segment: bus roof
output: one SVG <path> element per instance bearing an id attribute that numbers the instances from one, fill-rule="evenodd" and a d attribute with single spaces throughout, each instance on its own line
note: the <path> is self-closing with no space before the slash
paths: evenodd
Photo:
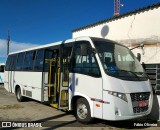
<path id="1" fill-rule="evenodd" d="M 69 40 L 65 40 L 57 42 L 47 44 L 35 47 L 31 48 L 18 51 L 9 53 L 9 55 L 15 54 L 28 51 L 40 49 L 44 48 L 58 45 L 71 42 L 73 42 L 77 39 L 67 39 Z"/>
<path id="2" fill-rule="evenodd" d="M 86 36 L 82 36 L 80 37 L 79 37 L 71 39 L 61 41 L 48 44 L 35 47 L 31 48 L 18 51 L 10 53 L 8 54 L 10 55 L 19 53 L 29 51 L 36 50 L 40 49 L 54 46 L 63 44 L 70 43 L 76 41 L 88 40 L 95 39 L 102 39 L 104 38 L 92 37 Z M 106 39 L 104 40 L 111 41 L 114 43 L 124 46 L 124 45 L 117 43 L 111 40 Z"/>
<path id="3" fill-rule="evenodd" d="M 42 45 L 35 47 L 31 48 L 18 51 L 9 53 L 9 55 L 15 54 L 28 51 L 41 49 L 44 48 L 50 47 L 62 44 L 66 43 L 64 44 L 76 41 L 87 40 L 91 40 L 91 37 L 87 36 L 81 36 L 76 38 L 75 38 L 61 41 L 48 44 Z"/>

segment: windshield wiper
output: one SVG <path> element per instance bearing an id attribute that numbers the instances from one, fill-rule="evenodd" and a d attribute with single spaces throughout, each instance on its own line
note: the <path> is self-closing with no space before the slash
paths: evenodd
<path id="1" fill-rule="evenodd" d="M 115 70 L 117 71 L 121 71 L 128 72 L 135 76 L 139 81 L 141 79 L 135 74 L 136 73 L 131 71 L 125 70 Z"/>
<path id="2" fill-rule="evenodd" d="M 120 71 L 130 73 L 135 76 L 139 81 L 140 79 L 140 78 L 136 73 L 136 72 L 126 70 L 122 70 L 116 69 L 113 67 L 114 68 L 106 69 L 110 72 L 115 73 L 116 71 Z"/>

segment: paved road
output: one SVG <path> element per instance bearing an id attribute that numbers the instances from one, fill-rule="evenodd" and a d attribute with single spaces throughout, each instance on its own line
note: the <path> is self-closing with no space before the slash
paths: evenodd
<path id="1" fill-rule="evenodd" d="M 17 123 L 21 123 L 21 125 L 27 125 L 24 123 L 28 122 L 32 125 L 36 125 L 31 123 L 39 122 L 43 123 L 41 125 L 46 127 L 36 128 L 39 129 L 68 129 L 66 130 L 75 129 L 80 130 L 84 129 L 82 130 L 94 129 L 94 130 L 98 129 L 102 130 L 107 129 L 119 129 L 124 128 L 122 129 L 126 129 L 129 127 L 126 127 L 127 122 L 114 122 L 99 120 L 98 119 L 93 122 L 92 124 L 84 125 L 80 123 L 76 122 L 74 115 L 70 112 L 64 112 L 60 110 L 55 109 L 49 106 L 42 104 L 42 103 L 31 100 L 26 101 L 21 103 L 17 102 L 15 95 L 7 92 L 3 87 L 4 86 L 0 85 L 0 121 L 17 121 Z M 152 129 L 152 127 L 145 127 L 145 129 Z M 154 127 L 154 129 L 158 129 L 158 127 Z M 15 128 L 18 129 L 23 129 L 21 128 Z"/>

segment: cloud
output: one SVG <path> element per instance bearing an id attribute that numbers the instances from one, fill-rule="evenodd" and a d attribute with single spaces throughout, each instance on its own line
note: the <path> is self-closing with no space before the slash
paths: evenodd
<path id="1" fill-rule="evenodd" d="M 37 44 L 27 43 L 23 43 L 12 41 L 10 41 L 10 52 L 12 52 L 25 49 L 31 48 L 39 45 Z M 1 62 L 5 62 L 5 61 L 7 57 L 7 41 L 3 39 L 0 39 L 0 64 Z"/>

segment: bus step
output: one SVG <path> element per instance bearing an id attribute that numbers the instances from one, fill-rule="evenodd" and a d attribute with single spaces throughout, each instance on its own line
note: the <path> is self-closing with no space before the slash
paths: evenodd
<path id="1" fill-rule="evenodd" d="M 52 107 L 57 108 L 58 108 L 58 104 L 56 103 L 54 104 L 50 104 Z"/>
<path id="2" fill-rule="evenodd" d="M 50 95 L 50 97 L 55 97 L 57 95 Z"/>

